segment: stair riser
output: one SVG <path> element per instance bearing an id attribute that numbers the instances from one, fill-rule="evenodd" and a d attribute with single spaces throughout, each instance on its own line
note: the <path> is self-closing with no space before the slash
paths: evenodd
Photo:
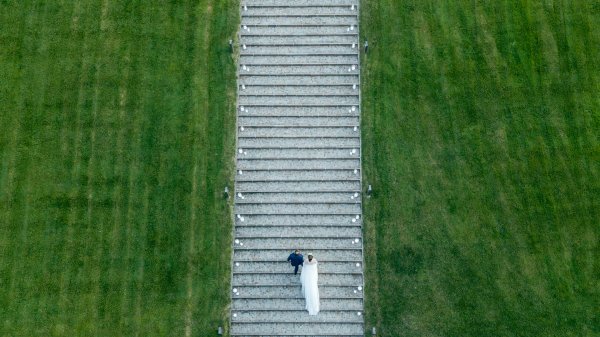
<path id="1" fill-rule="evenodd" d="M 338 85 L 342 84 L 347 85 L 358 83 L 358 74 L 348 75 L 346 74 L 338 76 L 284 76 L 256 76 L 248 75 L 243 72 L 240 72 L 241 77 L 240 82 L 250 86 L 255 84 L 264 85 L 287 85 L 291 84 L 300 85 Z M 329 113 L 344 113 L 348 111 L 345 109 L 341 111 L 332 111 L 329 108 L 324 111 L 312 111 L 312 114 L 317 114 L 321 115 Z M 275 111 L 274 113 L 280 114 L 289 113 L 299 114 L 304 111 L 290 111 L 288 109 L 281 111 Z M 258 111 L 265 115 L 270 111 Z"/>
<path id="2" fill-rule="evenodd" d="M 349 30 L 350 27 L 345 25 L 340 25 L 338 26 L 332 26 L 328 27 L 324 26 L 309 26 L 305 27 L 299 26 L 295 27 L 275 26 L 247 26 L 245 30 L 242 25 L 239 33 L 243 36 L 248 35 L 331 35 L 354 34 L 358 32 L 356 25 L 353 30 Z"/>
<path id="3" fill-rule="evenodd" d="M 299 249 L 303 251 L 311 251 L 317 249 L 361 249 L 362 245 L 362 240 L 355 244 L 352 238 L 345 238 L 347 239 L 335 238 L 328 239 L 320 238 L 297 238 L 293 239 L 287 238 L 246 238 L 244 239 L 239 239 L 239 244 L 235 244 L 235 249 L 250 249 L 259 251 L 266 249 L 283 249 L 290 250 Z M 315 258 L 320 259 L 316 255 Z"/>
<path id="4" fill-rule="evenodd" d="M 354 105 L 354 112 L 350 106 L 343 105 L 339 106 L 266 106 L 245 106 L 244 111 L 240 111 L 240 115 L 265 116 L 319 116 L 342 115 L 358 115 L 359 111 L 358 105 Z M 279 78 L 285 78 L 284 76 Z"/>
<path id="5" fill-rule="evenodd" d="M 296 285 L 268 286 L 234 286 L 239 295 L 233 294 L 233 298 L 254 298 L 258 297 L 263 298 L 286 298 L 290 299 L 297 298 L 303 298 L 300 284 Z M 320 286 L 319 288 L 320 298 L 362 298 L 362 292 L 354 293 L 358 286 L 362 286 L 362 284 L 356 284 L 356 286 L 351 286 L 347 287 L 341 286 Z"/>
<path id="6" fill-rule="evenodd" d="M 282 159 L 295 159 L 300 158 L 317 159 L 358 158 L 360 154 L 358 148 L 352 149 L 295 149 L 291 148 L 281 149 L 272 148 L 264 149 L 246 149 L 239 147 L 238 152 L 243 152 L 238 154 L 238 159 L 269 159 L 273 158 Z"/>
<path id="7" fill-rule="evenodd" d="M 241 63 L 239 70 L 240 75 L 268 75 L 272 76 L 287 75 L 309 75 L 313 74 L 330 75 L 328 74 L 337 75 L 349 74 L 352 75 L 358 75 L 358 68 L 355 64 L 355 69 L 351 69 L 352 64 L 332 65 L 291 65 L 287 66 L 269 65 L 256 65 L 248 66 L 244 69 Z"/>
<path id="8" fill-rule="evenodd" d="M 358 41 L 353 49 L 350 44 L 325 46 L 266 46 L 262 45 L 258 46 L 246 46 L 246 49 L 242 49 L 246 38 L 244 35 L 241 40 L 242 46 L 240 53 L 241 57 L 245 57 L 249 55 L 293 55 L 298 54 L 302 55 L 313 54 L 329 54 L 333 55 L 338 54 L 344 54 L 357 55 L 358 51 Z M 298 35 L 303 33 L 298 32 L 296 28 L 285 28 L 291 32 L 288 34 L 294 34 Z M 346 33 L 346 28 L 342 27 L 344 31 L 343 35 L 352 34 L 350 33 Z M 266 32 L 265 34 L 272 34 L 269 36 L 274 36 L 278 33 L 270 33 Z M 252 28 L 253 35 L 257 29 Z M 326 34 L 321 32 L 317 34 Z"/>
<path id="9" fill-rule="evenodd" d="M 243 311 L 246 310 L 292 310 L 305 311 L 305 300 L 300 298 L 296 299 L 249 299 L 233 298 L 232 305 L 233 310 Z M 321 298 L 320 303 L 321 310 L 362 310 L 363 301 L 359 298 L 349 299 L 331 299 Z"/>
<path id="10" fill-rule="evenodd" d="M 316 215 L 259 215 L 245 216 L 245 221 L 243 222 L 236 218 L 236 225 L 246 225 L 295 226 L 331 225 L 361 225 L 361 220 L 359 216 L 358 221 L 355 216 L 347 215 Z M 351 221 L 355 219 L 355 223 Z"/>
<path id="11" fill-rule="evenodd" d="M 243 194 L 240 196 L 236 196 L 236 201 L 238 204 L 249 203 L 326 203 L 355 203 L 360 202 L 361 198 L 360 192 L 356 197 L 354 193 L 345 193 L 332 192 L 328 193 L 251 193 Z M 311 178 L 308 176 L 304 176 L 301 178 Z"/>

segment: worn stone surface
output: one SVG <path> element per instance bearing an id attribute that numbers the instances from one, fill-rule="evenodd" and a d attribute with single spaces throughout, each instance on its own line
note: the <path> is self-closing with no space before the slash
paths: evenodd
<path id="1" fill-rule="evenodd" d="M 255 138 L 239 138 L 238 146 L 241 148 L 286 148 L 290 147 L 315 148 L 327 148 L 331 147 L 338 148 L 356 148 L 360 147 L 360 140 L 358 137 L 352 138 L 304 138 L 300 140 L 289 138 L 261 138 L 257 137 Z M 344 122 L 353 122 L 354 117 L 351 117 L 344 120 Z M 265 119 L 253 122 L 259 124 L 266 123 Z"/>
<path id="2" fill-rule="evenodd" d="M 359 58 L 355 55 L 242 55 L 239 62 L 250 66 L 257 65 L 282 64 L 288 65 L 305 64 L 357 64 Z M 248 51 L 252 53 L 252 50 Z"/>
<path id="3" fill-rule="evenodd" d="M 242 48 L 240 55 L 242 58 L 253 55 L 308 55 L 306 56 L 315 55 L 353 55 L 356 59 L 356 49 L 359 45 L 345 44 L 337 45 L 324 45 L 312 46 L 309 48 L 306 46 L 291 46 L 247 45 L 245 50 L 242 45 Z M 301 36 L 314 35 L 312 34 L 296 31 L 293 36 Z M 281 36 L 282 34 L 271 33 L 270 36 Z M 283 27 L 291 30 L 294 28 L 287 27 Z M 348 33 L 340 35 L 352 35 Z"/>
<path id="4" fill-rule="evenodd" d="M 276 273 L 291 274 L 292 268 L 288 262 L 281 260 L 283 261 L 259 262 L 240 262 L 232 268 L 234 273 Z M 319 270 L 322 273 L 345 273 L 350 274 L 361 273 L 362 269 L 352 261 L 342 262 L 324 261 L 320 261 Z"/>
<path id="5" fill-rule="evenodd" d="M 250 204 L 260 203 L 264 203 L 266 204 L 279 202 L 282 203 L 356 203 L 361 201 L 360 193 L 342 192 L 319 192 L 301 193 L 279 192 L 260 192 L 258 193 L 247 193 L 240 195 L 236 195 L 236 203 L 242 205 L 240 204 L 252 203 Z M 303 173 L 317 175 L 319 172 L 307 171 L 300 171 Z M 332 171 L 335 172 L 345 172 L 343 171 Z M 341 175 L 340 178 L 344 179 Z M 264 173 L 265 171 L 260 171 Z"/>
<path id="6" fill-rule="evenodd" d="M 289 271 L 284 273 L 234 273 L 232 281 L 233 286 L 246 286 L 250 285 L 271 286 L 280 287 L 278 286 L 299 285 L 300 283 L 300 278 Z M 332 286 L 345 286 L 351 284 L 362 285 L 363 281 L 361 274 L 342 273 L 327 273 L 320 271 L 319 276 L 319 287 Z M 344 288 L 344 293 L 347 291 Z"/>
<path id="7" fill-rule="evenodd" d="M 280 249 L 266 249 L 259 252 L 251 250 L 236 249 L 234 252 L 234 261 L 241 263 L 250 261 L 253 262 L 272 262 L 287 263 L 285 260 L 294 248 L 300 248 L 298 247 L 291 248 L 287 247 Z M 362 258 L 362 253 L 360 250 L 352 249 L 314 249 L 310 252 L 320 257 L 320 262 L 345 262 L 360 263 Z"/>
<path id="8" fill-rule="evenodd" d="M 328 95 L 332 96 L 347 95 L 353 96 L 358 94 L 358 90 L 359 86 L 355 84 L 337 85 L 307 85 L 303 86 L 297 85 L 291 85 L 287 86 L 279 85 L 244 85 L 243 89 L 239 91 L 240 96 L 265 95 L 317 95 L 319 96 Z"/>
<path id="9" fill-rule="evenodd" d="M 293 75 L 285 76 L 275 75 L 271 76 L 267 75 L 249 75 L 244 73 L 240 73 L 240 82 L 248 86 L 257 85 L 296 85 L 294 86 L 303 85 L 350 85 L 358 83 L 359 78 L 357 74 L 321 75 L 304 76 L 300 75 Z M 327 111 L 319 111 L 319 114 L 326 114 L 329 110 Z M 260 113 L 265 113 L 268 111 L 257 111 Z M 345 111 L 334 111 L 345 113 L 348 111 L 344 110 Z"/>
<path id="10" fill-rule="evenodd" d="M 358 75 L 358 66 L 352 69 L 351 65 L 344 64 L 338 65 L 317 65 L 313 64 L 297 65 L 247 65 L 243 64 L 240 70 L 240 74 L 257 75 L 281 76 L 288 75 L 303 75 L 307 76 L 322 75 L 338 75 L 343 74 Z"/>
<path id="11" fill-rule="evenodd" d="M 342 191 L 347 192 L 360 192 L 360 181 L 285 181 L 275 182 L 276 181 L 261 182 L 241 181 L 236 184 L 236 192 L 244 193 L 249 192 L 306 192 L 325 191 L 338 192 Z M 242 204 L 236 206 L 242 207 Z"/>
<path id="12" fill-rule="evenodd" d="M 360 98 L 358 20 L 358 0 L 243 0 L 241 4 L 240 49 L 238 80 L 238 117 L 235 190 L 233 194 L 235 219 L 232 289 L 231 336 L 362 336 L 364 332 L 363 311 L 363 275 L 360 146 Z M 309 316 L 304 309 L 299 277 L 285 259 L 296 247 L 305 253 L 312 252 L 319 261 L 319 286 L 322 310 L 318 316 Z"/>
<path id="13" fill-rule="evenodd" d="M 294 0 L 293 2 L 288 0 L 243 0 L 241 5 L 247 5 L 248 7 L 255 6 L 291 6 L 295 7 L 302 6 L 329 6 L 333 5 L 340 6 L 344 6 L 354 4 L 354 5 L 358 4 L 358 0 Z"/>
<path id="14" fill-rule="evenodd" d="M 236 226 L 253 226 L 257 225 L 274 226 L 318 226 L 322 225 L 327 226 L 346 226 L 361 225 L 362 218 L 356 219 L 356 216 L 340 215 L 324 215 L 316 214 L 290 215 L 274 214 L 268 215 L 262 214 L 260 215 L 245 216 L 244 221 L 242 221 L 236 217 Z"/>
<path id="15" fill-rule="evenodd" d="M 334 25 L 344 25 L 348 27 L 358 24 L 358 18 L 354 16 L 276 16 L 242 16 L 241 24 L 244 25 L 278 26 L 295 26 L 318 25 L 323 25 L 327 26 Z"/>

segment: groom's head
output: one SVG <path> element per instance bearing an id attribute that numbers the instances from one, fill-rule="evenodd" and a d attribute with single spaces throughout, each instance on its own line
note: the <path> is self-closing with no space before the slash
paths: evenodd
<path id="1" fill-rule="evenodd" d="M 293 252 L 296 254 L 300 254 L 300 250 L 297 249 Z"/>

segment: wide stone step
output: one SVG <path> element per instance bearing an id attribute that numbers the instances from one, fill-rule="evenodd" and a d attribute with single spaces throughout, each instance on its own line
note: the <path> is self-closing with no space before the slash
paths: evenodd
<path id="1" fill-rule="evenodd" d="M 288 257 L 296 247 L 288 247 L 283 249 L 268 249 L 261 251 L 248 250 L 238 249 L 234 250 L 234 261 L 239 262 L 241 267 L 242 262 L 253 261 L 251 262 L 278 261 L 278 263 L 285 262 Z M 336 250 L 330 249 L 328 250 L 316 249 L 309 251 L 320 258 L 318 258 L 319 263 L 328 264 L 333 263 L 327 261 L 337 261 L 350 262 L 355 265 L 355 263 L 361 263 L 362 259 L 361 250 L 349 249 Z M 303 254 L 310 253 L 303 251 Z"/>
<path id="2" fill-rule="evenodd" d="M 358 116 L 334 116 L 336 117 L 325 116 L 311 117 L 295 116 L 286 117 L 288 116 L 244 116 L 238 118 L 238 123 L 246 127 L 251 126 L 272 126 L 276 125 L 295 126 L 311 126 L 318 127 L 344 125 L 358 125 L 360 121 Z M 302 145 L 298 145 L 298 147 L 302 147 Z"/>
<path id="3" fill-rule="evenodd" d="M 339 180 L 360 180 L 360 173 L 357 168 L 356 170 L 258 170 L 254 171 L 248 170 L 243 174 L 237 174 L 236 181 L 302 181 L 306 180 L 313 181 L 318 180 L 322 181 Z M 264 200 L 275 200 L 273 199 L 258 199 L 261 198 L 277 198 L 282 197 L 287 198 L 282 200 L 309 200 L 311 196 L 306 193 L 290 194 L 284 195 L 270 192 L 262 195 L 249 194 L 249 199 L 240 198 L 237 202 Z M 332 201 L 345 200 L 349 201 L 358 198 L 347 198 L 348 194 L 343 194 L 343 196 L 331 195 L 331 193 L 326 193 L 318 196 L 314 194 L 315 200 L 325 201 L 328 200 Z"/>
<path id="4" fill-rule="evenodd" d="M 307 26 L 268 26 L 242 25 L 240 28 L 240 34 L 242 37 L 255 35 L 262 36 L 303 36 L 312 35 L 316 36 L 327 35 L 351 35 L 358 36 L 358 27 L 354 26 L 350 30 L 350 25 L 344 24 L 334 25 L 327 26 L 323 25 Z"/>
<path id="5" fill-rule="evenodd" d="M 359 192 L 352 193 L 348 192 L 339 193 L 335 192 L 327 192 L 323 193 L 247 193 L 236 195 L 236 203 L 240 204 L 251 203 L 312 203 L 356 203 L 361 201 L 361 193 Z"/>
<path id="6" fill-rule="evenodd" d="M 330 5 L 343 6 L 347 5 L 349 6 L 353 4 L 358 6 L 359 0 L 294 0 L 292 3 L 288 0 L 243 0 L 241 5 L 254 6 L 281 6 L 285 7 L 289 6 L 293 7 L 306 6 L 332 6 Z"/>
<path id="7" fill-rule="evenodd" d="M 267 323 L 284 322 L 292 322 L 296 323 L 311 322 L 325 322 L 362 323 L 362 317 L 358 315 L 356 311 L 345 310 L 329 311 L 320 311 L 318 315 L 310 316 L 306 310 L 290 311 L 253 311 L 242 310 L 238 311 L 234 311 L 235 316 L 232 315 L 232 322 L 263 322 Z"/>
<path id="8" fill-rule="evenodd" d="M 260 16 L 264 15 L 283 16 L 308 15 L 357 15 L 357 6 L 351 7 L 350 5 L 330 6 L 324 6 L 318 5 L 298 7 L 262 6 L 253 6 L 249 4 L 243 8 L 242 13 L 243 16 Z"/>
<path id="9" fill-rule="evenodd" d="M 265 95 L 287 95 L 291 96 L 298 95 L 314 95 L 318 96 L 331 95 L 346 95 L 350 96 L 354 95 L 358 95 L 359 86 L 356 82 L 355 84 L 337 85 L 306 85 L 302 86 L 298 85 L 291 85 L 287 86 L 279 85 L 244 85 L 244 87 L 240 88 L 239 95 L 243 96 L 252 95 L 264 96 Z"/>
<path id="10" fill-rule="evenodd" d="M 294 26 L 317 25 L 358 25 L 358 17 L 354 15 L 344 16 L 272 16 L 268 17 L 254 16 L 248 16 L 242 15 L 241 22 L 242 25 L 251 25 L 274 26 Z"/>
<path id="11" fill-rule="evenodd" d="M 254 285 L 261 286 L 292 286 L 301 284 L 299 275 L 295 275 L 289 271 L 285 273 L 233 273 L 232 285 L 237 287 Z M 334 274 L 319 272 L 319 286 L 349 286 L 362 287 L 363 281 L 361 274 Z"/>
<path id="12" fill-rule="evenodd" d="M 238 323 L 231 326 L 231 336 L 238 336 L 307 336 L 363 336 L 364 332 L 363 324 L 359 323 Z"/>
<path id="13" fill-rule="evenodd" d="M 301 286 L 299 283 L 296 285 L 257 286 L 236 286 L 234 287 L 238 292 L 232 296 L 235 298 L 286 298 L 290 299 L 297 298 L 303 298 L 301 290 Z M 363 293 L 357 290 L 358 286 L 362 286 L 362 283 L 350 286 L 335 286 L 319 285 L 319 290 L 320 298 L 362 298 Z M 295 277 L 300 278 L 296 274 Z"/>
<path id="14" fill-rule="evenodd" d="M 292 148 L 296 147 L 313 148 L 355 148 L 360 146 L 360 138 L 302 138 L 298 139 L 288 138 L 240 138 L 238 144 L 239 147 L 248 149 L 255 148 Z M 350 124 L 355 117 L 343 117 L 347 119 L 343 122 Z M 239 122 L 243 125 L 247 121 L 246 117 L 239 117 Z M 253 121 L 256 125 L 268 122 L 260 119 Z M 291 124 L 291 119 L 286 123 Z M 301 121 L 302 123 L 306 123 L 306 121 Z"/>
<path id="15" fill-rule="evenodd" d="M 286 127 L 250 126 L 244 126 L 244 131 L 240 131 L 239 137 L 325 137 L 329 138 L 334 137 L 334 138 L 345 137 L 359 137 L 359 129 L 352 126 L 328 127 Z"/>
<path id="16" fill-rule="evenodd" d="M 316 44 L 318 45 L 339 44 L 347 44 L 358 43 L 358 37 L 350 35 L 324 35 L 322 36 L 244 36 L 240 43 L 250 45 L 310 45 Z"/>
<path id="17" fill-rule="evenodd" d="M 358 93 L 353 93 L 350 95 L 330 95 L 322 96 L 312 95 L 292 96 L 290 95 L 286 96 L 254 95 L 240 95 L 238 100 L 239 104 L 246 105 L 256 104 L 275 105 L 284 105 L 288 104 L 301 105 L 310 105 L 314 104 L 325 105 L 359 105 L 359 98 Z"/>
<path id="18" fill-rule="evenodd" d="M 333 180 L 360 180 L 360 173 L 357 168 L 356 170 L 260 170 L 254 171 L 248 170 L 237 175 L 236 181 L 287 181 L 320 180 L 324 181 Z M 306 193 L 291 195 L 278 195 L 273 196 L 273 193 L 256 195 L 250 194 L 250 199 L 245 199 L 255 201 L 259 198 L 278 197 L 294 198 L 310 198 Z M 314 194 L 315 200 L 325 200 L 325 198 L 333 198 L 329 200 L 341 200 L 342 198 L 330 194 L 329 196 L 322 195 L 318 197 Z M 344 198 L 348 195 L 344 193 Z M 305 199 L 296 199 L 300 201 Z M 242 202 L 245 200 L 236 200 Z M 260 199 L 263 200 L 271 200 L 269 199 Z"/>
<path id="19" fill-rule="evenodd" d="M 267 226 L 236 226 L 236 240 L 243 242 L 247 239 L 269 238 L 285 238 L 294 239 L 298 238 L 302 239 L 317 238 L 315 239 L 332 238 L 349 239 L 352 241 L 360 238 L 361 234 L 361 227 L 357 226 L 311 226 L 303 227 L 299 224 L 294 226 L 275 226 L 271 227 Z"/>
<path id="20" fill-rule="evenodd" d="M 285 77 L 279 76 L 260 76 L 244 75 L 240 74 L 244 76 L 239 80 L 247 86 L 258 85 L 351 85 L 358 83 L 358 74 L 348 76 L 347 74 L 337 76 L 293 76 L 295 75 Z"/>
<path id="21" fill-rule="evenodd" d="M 266 46 L 262 45 L 258 46 L 246 46 L 246 49 L 242 49 L 245 41 L 245 37 L 242 37 L 242 43 L 241 58 L 252 55 L 329 55 L 358 55 L 358 37 L 356 37 L 356 44 L 353 49 L 352 46 L 348 44 L 339 45 L 307 46 Z M 291 30 L 293 29 L 289 27 L 283 27 Z M 342 35 L 348 35 L 352 33 L 345 33 Z M 281 36 L 279 35 L 268 35 L 271 36 Z"/>
<path id="22" fill-rule="evenodd" d="M 307 226 L 324 225 L 328 226 L 337 225 L 348 226 L 357 225 L 361 225 L 361 220 L 360 215 L 357 220 L 356 215 L 327 215 L 315 214 L 307 215 L 300 214 L 296 215 L 256 215 L 246 216 L 242 222 L 241 219 L 236 218 L 235 221 L 236 226 L 245 225 L 255 226 L 256 225 L 263 225 L 272 226 L 276 225 L 285 226 L 292 226 L 296 225 L 301 226 Z"/>
<path id="23" fill-rule="evenodd" d="M 311 226 L 307 227 L 297 226 L 275 226 L 271 227 L 265 226 L 256 226 L 252 227 L 246 226 L 237 226 L 235 230 L 236 239 L 241 239 L 250 237 L 259 238 L 284 237 L 293 238 L 297 237 L 304 238 L 342 237 L 359 237 L 362 235 L 361 228 L 356 226 L 349 226 L 345 227 L 339 226 Z"/>
<path id="24" fill-rule="evenodd" d="M 329 55 L 325 56 L 319 55 L 270 55 L 266 56 L 260 55 L 242 55 L 239 62 L 248 66 L 257 65 L 272 65 L 317 64 L 358 64 L 358 55 Z M 252 52 L 252 49 L 247 47 L 245 51 Z"/>
<path id="25" fill-rule="evenodd" d="M 324 159 L 337 158 L 351 158 L 358 157 L 360 154 L 358 148 L 354 149 L 348 149 L 344 148 L 340 149 L 308 149 L 288 148 L 280 149 L 282 148 L 252 149 L 244 149 L 240 147 L 238 150 L 238 157 L 241 159 L 264 159 L 277 158 L 281 159 L 310 158 Z"/>
<path id="26" fill-rule="evenodd" d="M 320 170 L 331 169 L 335 170 L 344 169 L 360 169 L 360 164 L 359 159 L 321 159 L 309 160 L 305 159 L 301 160 L 295 159 L 297 160 L 254 160 L 238 159 L 237 163 L 238 175 L 243 175 L 244 170 L 291 170 L 295 169 L 300 170 Z"/>
<path id="27" fill-rule="evenodd" d="M 286 254 L 278 257 L 283 261 L 279 262 L 235 262 L 233 269 L 233 273 L 259 273 L 263 272 L 282 273 L 293 273 L 293 268 L 289 262 L 285 261 L 287 258 Z M 318 268 L 320 273 L 359 273 L 363 270 L 360 266 L 356 266 L 356 262 L 348 261 L 350 262 L 328 262 L 319 260 L 319 264 Z"/>
<path id="28" fill-rule="evenodd" d="M 296 311 L 305 311 L 305 298 L 281 299 L 252 299 L 238 298 L 234 297 L 232 300 L 232 309 L 234 313 L 252 310 L 253 311 L 274 311 L 283 312 L 291 310 Z M 333 310 L 340 311 L 352 311 L 356 316 L 356 312 L 362 310 L 363 300 L 360 298 L 334 299 L 320 298 L 320 307 L 321 311 Z"/>
<path id="29" fill-rule="evenodd" d="M 242 76 L 246 74 L 251 75 L 269 75 L 273 76 L 286 75 L 306 75 L 310 76 L 314 74 L 326 75 L 331 74 L 335 75 L 346 74 L 354 74 L 359 75 L 358 66 L 349 64 L 333 65 L 291 65 L 287 66 L 283 65 L 259 65 L 247 66 L 241 63 L 239 72 Z"/>
<path id="30" fill-rule="evenodd" d="M 244 111 L 238 112 L 242 116 L 331 116 L 348 115 L 357 116 L 360 110 L 358 105 L 350 106 L 263 106 L 257 105 L 259 106 L 244 107 Z"/>
<path id="31" fill-rule="evenodd" d="M 250 249 L 254 250 L 273 249 L 289 249 L 293 247 L 292 249 L 298 249 L 306 251 L 311 251 L 317 249 L 349 249 L 353 248 L 357 249 L 361 249 L 362 245 L 362 241 L 358 238 L 349 238 L 344 239 L 340 238 L 246 238 L 244 239 L 235 239 L 239 241 L 234 243 L 235 249 Z M 360 240 L 356 243 L 356 239 Z M 320 259 L 316 255 L 315 258 Z"/>
<path id="32" fill-rule="evenodd" d="M 360 214 L 361 209 L 360 204 L 342 204 L 338 203 L 330 204 L 319 203 L 307 204 L 292 204 L 288 203 L 282 204 L 275 203 L 271 204 L 241 204 L 237 203 L 235 208 L 235 212 L 242 215 L 263 214 L 345 214 Z M 273 187 L 273 189 L 285 189 L 289 188 L 294 189 L 299 189 L 304 188 L 308 189 L 313 188 L 312 184 L 305 187 L 289 187 L 290 185 L 283 187 Z M 334 189 L 338 188 L 351 188 L 352 184 L 342 185 L 335 185 L 327 185 L 327 187 Z M 256 189 L 261 190 L 263 185 L 259 185 Z M 315 184 L 314 188 L 318 188 Z"/>
<path id="33" fill-rule="evenodd" d="M 295 182 L 291 181 L 273 182 L 259 182 L 241 181 L 236 183 L 236 193 L 257 192 L 324 192 L 328 191 L 337 192 L 360 192 L 361 190 L 360 181 L 301 181 Z"/>

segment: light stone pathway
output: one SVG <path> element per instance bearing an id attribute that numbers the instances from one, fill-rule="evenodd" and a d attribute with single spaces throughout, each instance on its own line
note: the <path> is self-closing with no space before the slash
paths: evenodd
<path id="1" fill-rule="evenodd" d="M 358 0 L 242 0 L 239 46 L 236 170 L 235 190 L 233 194 L 235 218 L 232 282 L 231 336 L 364 336 L 363 303 L 363 267 L 360 117 L 360 92 Z M 304 255 L 311 251 L 319 261 L 319 281 L 321 312 L 316 316 L 309 316 L 304 307 L 299 277 L 285 259 L 295 248 L 301 249 Z"/>

